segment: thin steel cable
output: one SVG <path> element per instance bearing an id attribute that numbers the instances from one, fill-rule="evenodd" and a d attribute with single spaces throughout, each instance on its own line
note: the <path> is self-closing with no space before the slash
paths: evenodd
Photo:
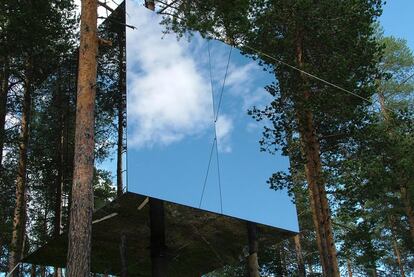
<path id="1" fill-rule="evenodd" d="M 232 52 L 233 48 L 233 46 L 231 46 L 228 57 L 228 59 L 225 72 L 224 79 L 222 84 L 221 93 L 220 91 L 220 96 L 217 109 L 216 111 L 215 122 L 216 124 L 218 117 L 222 101 L 224 89 L 228 73 L 229 66 Z"/>
<path id="2" fill-rule="evenodd" d="M 201 208 L 202 203 L 204 195 L 207 182 L 208 177 L 211 164 L 212 156 L 214 148 L 216 144 L 216 139 L 214 139 L 213 142 L 210 152 L 208 164 L 206 174 L 204 180 L 202 191 L 199 203 L 199 208 Z"/>
<path id="3" fill-rule="evenodd" d="M 210 82 L 212 99 L 213 109 L 214 136 L 214 138 L 209 156 L 209 160 L 204 180 L 202 192 L 199 204 L 199 208 L 201 208 L 210 169 L 211 163 L 214 148 L 215 146 L 216 152 L 217 169 L 218 177 L 218 182 L 220 202 L 220 210 L 223 214 L 223 202 L 222 195 L 221 176 L 218 147 L 217 130 L 217 125 L 216 125 L 223 96 L 226 81 L 233 47 L 230 49 L 224 77 L 220 94 L 219 102 L 215 110 L 215 102 L 213 82 L 212 74 L 211 57 L 210 42 L 209 40 L 207 46 L 208 50 L 209 70 L 210 78 Z"/>
<path id="4" fill-rule="evenodd" d="M 213 120 L 215 120 L 215 116 L 216 112 L 215 107 L 214 88 L 213 83 L 212 71 L 211 60 L 210 41 L 209 39 L 207 43 L 208 54 L 209 68 L 210 82 L 211 94 L 212 98 L 213 112 Z"/>
<path id="5" fill-rule="evenodd" d="M 214 90 L 212 73 L 211 58 L 210 40 L 209 39 L 207 45 L 208 49 L 209 69 L 210 78 L 211 92 L 213 108 L 214 131 L 214 139 L 216 143 L 216 158 L 217 166 L 218 180 L 218 184 L 220 200 L 220 210 L 222 214 L 223 212 L 223 203 L 222 199 L 221 180 L 220 165 L 219 161 L 218 146 L 217 135 L 216 116 L 215 103 Z"/>
<path id="6" fill-rule="evenodd" d="M 223 213 L 223 207 L 222 194 L 221 177 L 220 167 L 219 158 L 218 145 L 217 140 L 217 136 L 215 140 L 216 142 L 216 160 L 217 164 L 218 182 L 219 191 L 220 201 L 220 209 L 222 215 Z M 216 131 L 215 132 L 216 134 Z"/>
<path id="7" fill-rule="evenodd" d="M 204 195 L 208 177 L 212 158 L 214 147 L 217 141 L 216 130 L 215 125 L 214 123 L 214 128 L 215 134 L 210 152 L 208 165 L 207 167 L 206 174 L 204 180 L 202 191 L 199 203 L 199 208 L 201 208 L 202 203 Z M 212 74 L 211 60 L 210 45 L 210 41 L 209 39 L 207 44 L 208 52 L 209 69 L 210 79 L 210 84 L 212 101 L 213 111 L 213 121 L 215 118 L 215 105 L 214 90 Z"/>
<path id="8" fill-rule="evenodd" d="M 223 208 L 222 191 L 221 178 L 221 174 L 219 158 L 218 144 L 217 133 L 217 122 L 223 97 L 224 91 L 225 86 L 228 74 L 229 65 L 230 63 L 233 46 L 231 46 L 228 56 L 228 58 L 224 77 L 221 90 L 220 93 L 219 103 L 218 103 L 214 121 L 214 127 L 216 146 L 216 160 L 217 164 L 218 182 L 220 201 L 220 208 L 222 214 L 223 212 Z"/>
<path id="9" fill-rule="evenodd" d="M 395 89 L 396 90 L 400 89 L 400 88 L 412 78 L 414 77 L 414 73 L 413 73 L 410 75 L 399 84 L 398 85 Z"/>
<path id="10" fill-rule="evenodd" d="M 291 68 L 304 74 L 319 81 L 335 88 L 352 95 L 370 103 L 370 104 L 374 104 L 374 102 L 373 101 L 358 94 L 347 89 L 341 87 L 337 85 L 308 72 L 301 69 L 285 62 L 270 55 L 247 45 L 242 46 L 251 50 L 256 53 L 271 59 L 290 68 Z M 385 108 L 390 111 L 394 113 L 393 109 Z"/>

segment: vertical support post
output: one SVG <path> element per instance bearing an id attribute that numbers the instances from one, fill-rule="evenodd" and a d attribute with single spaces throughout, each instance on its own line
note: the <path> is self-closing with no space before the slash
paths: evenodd
<path id="1" fill-rule="evenodd" d="M 127 239 L 126 234 L 122 233 L 121 236 L 120 244 L 119 249 L 120 247 L 121 268 L 121 272 L 120 277 L 126 277 L 128 276 L 128 272 L 127 253 Z"/>
<path id="2" fill-rule="evenodd" d="M 248 276 L 251 277 L 260 277 L 259 271 L 258 256 L 258 233 L 257 226 L 255 223 L 251 222 L 247 222 L 248 243 L 249 247 L 249 254 L 247 263 L 248 269 Z"/>
<path id="3" fill-rule="evenodd" d="M 151 252 L 152 274 L 153 277 L 167 277 L 167 260 L 165 238 L 165 228 L 164 205 L 163 201 L 157 199 L 151 198 L 149 199 L 150 211 L 150 217 L 151 239 L 151 247 L 150 245 Z"/>

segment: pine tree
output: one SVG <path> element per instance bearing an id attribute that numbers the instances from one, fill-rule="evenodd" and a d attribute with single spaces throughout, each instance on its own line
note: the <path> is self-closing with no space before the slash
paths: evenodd
<path id="1" fill-rule="evenodd" d="M 79 62 L 77 88 L 77 99 L 76 120 L 74 168 L 69 230 L 67 264 L 67 276 L 72 277 L 89 276 L 90 268 L 90 262 L 93 202 L 93 191 L 92 186 L 94 162 L 94 122 L 95 100 L 97 73 L 97 62 L 96 58 L 98 53 L 97 20 L 97 0 L 83 0 L 81 7 L 81 27 L 79 55 Z"/>

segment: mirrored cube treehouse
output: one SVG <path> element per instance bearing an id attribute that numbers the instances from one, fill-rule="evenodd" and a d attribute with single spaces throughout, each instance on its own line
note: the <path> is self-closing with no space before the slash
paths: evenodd
<path id="1" fill-rule="evenodd" d="M 126 66 L 114 75 L 120 80 L 114 81 L 100 75 L 98 79 L 106 86 L 117 86 L 126 102 L 127 113 L 127 151 L 122 160 L 126 172 L 120 174 L 125 191 L 110 203 L 96 210 L 93 216 L 92 241 L 92 272 L 119 275 L 126 270 L 130 276 L 200 276 L 228 265 L 243 263 L 253 254 L 248 241 L 256 240 L 260 252 L 261 246 L 275 244 L 296 234 L 298 230 L 296 208 L 285 190 L 271 191 L 267 182 L 274 172 L 288 169 L 289 163 L 286 158 L 261 151 L 260 141 L 264 125 L 249 116 L 249 110 L 266 105 L 270 98 L 263 87 L 274 82 L 274 76 L 261 68 L 256 61 L 241 54 L 239 50 L 222 42 L 204 38 L 198 33 L 179 39 L 177 34 L 165 32 L 166 28 L 162 23 L 162 16 L 144 7 L 142 1 L 129 0 L 123 3 L 100 27 L 113 35 L 113 49 L 101 49 L 100 54 L 120 60 L 126 59 Z M 63 233 L 25 258 L 23 262 L 59 267 L 66 267 L 67 233 Z"/>

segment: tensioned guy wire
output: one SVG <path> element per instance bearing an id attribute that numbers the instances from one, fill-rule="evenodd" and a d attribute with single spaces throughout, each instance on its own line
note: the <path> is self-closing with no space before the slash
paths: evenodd
<path id="1" fill-rule="evenodd" d="M 371 104 L 373 104 L 373 101 L 358 94 L 347 89 L 341 87 L 333 83 L 321 78 L 317 76 L 285 62 L 270 55 L 247 45 L 242 46 L 251 50 L 256 53 L 271 59 L 277 62 L 295 70 L 304 74 L 319 81 L 335 88 L 352 95 L 370 103 Z M 390 111 L 394 113 L 394 111 L 386 107 L 385 108 Z"/>
<path id="2" fill-rule="evenodd" d="M 217 140 L 216 130 L 215 125 L 215 113 L 216 115 L 215 107 L 215 103 L 214 90 L 212 74 L 211 59 L 210 45 L 210 41 L 209 39 L 207 43 L 208 53 L 209 68 L 210 80 L 211 95 L 212 101 L 213 114 L 214 128 L 215 136 L 214 137 L 210 152 L 208 164 L 204 181 L 202 189 L 202 191 L 199 203 L 199 208 L 201 208 L 202 203 L 208 178 L 211 162 L 214 148 L 216 144 Z"/>
<path id="3" fill-rule="evenodd" d="M 212 97 L 213 111 L 214 135 L 212 146 L 210 152 L 208 164 L 204 181 L 201 195 L 199 204 L 199 208 L 201 208 L 207 182 L 210 169 L 211 163 L 214 147 L 215 147 L 218 178 L 219 193 L 220 199 L 220 210 L 222 214 L 223 212 L 222 188 L 221 185 L 221 175 L 220 168 L 218 147 L 217 134 L 217 122 L 222 100 L 223 96 L 224 89 L 228 73 L 231 55 L 233 47 L 230 49 L 226 66 L 225 73 L 220 93 L 219 101 L 216 109 L 215 106 L 215 102 L 213 82 L 212 73 L 211 58 L 210 43 L 210 39 L 207 44 L 208 52 L 209 67 L 210 79 L 211 93 Z"/>

